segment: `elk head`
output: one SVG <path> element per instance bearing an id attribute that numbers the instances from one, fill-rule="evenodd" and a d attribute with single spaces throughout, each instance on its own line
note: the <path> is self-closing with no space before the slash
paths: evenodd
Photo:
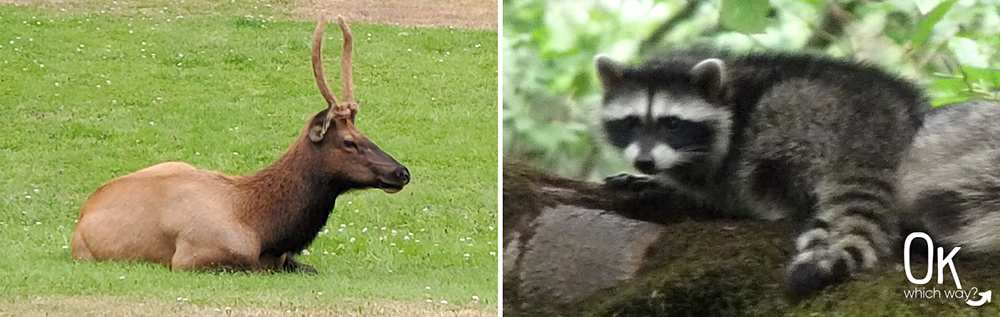
<path id="1" fill-rule="evenodd" d="M 325 14 L 321 14 L 314 35 L 311 57 L 314 75 L 320 91 L 329 107 L 317 114 L 309 121 L 306 131 L 313 150 L 319 153 L 321 169 L 333 178 L 349 182 L 352 188 L 378 188 L 390 193 L 398 192 L 410 181 L 410 175 L 407 168 L 383 151 L 361 133 L 354 125 L 354 120 L 359 108 L 359 102 L 354 101 L 351 62 L 353 43 L 351 30 L 340 15 L 338 20 L 344 39 L 341 63 L 342 94 L 343 100 L 339 101 L 333 94 L 324 75 L 321 56 L 323 35 L 326 23 Z"/>

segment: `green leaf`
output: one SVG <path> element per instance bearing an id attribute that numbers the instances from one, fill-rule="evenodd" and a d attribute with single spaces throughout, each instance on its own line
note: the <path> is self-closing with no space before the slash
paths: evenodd
<path id="1" fill-rule="evenodd" d="M 964 96 L 958 95 L 954 95 L 946 97 L 935 99 L 932 103 L 932 107 L 937 107 L 949 104 L 955 103 L 966 102 L 969 98 Z"/>
<path id="2" fill-rule="evenodd" d="M 995 85 L 1000 85 L 1000 70 L 992 69 L 981 68 L 969 66 L 962 66 L 961 70 L 965 75 L 969 81 L 976 82 L 981 81 Z"/>
<path id="3" fill-rule="evenodd" d="M 800 0 L 798 1 L 809 5 L 815 9 L 820 10 L 822 10 L 825 6 L 825 1 L 823 0 Z"/>
<path id="4" fill-rule="evenodd" d="M 947 0 L 940 3 L 919 23 L 917 32 L 914 36 L 912 42 L 912 48 L 921 47 L 930 35 L 932 29 L 945 15 L 958 0 Z"/>
<path id="5" fill-rule="evenodd" d="M 533 130 L 527 131 L 527 138 L 540 149 L 547 151 L 551 151 L 558 150 L 560 143 L 565 141 L 567 138 L 565 130 L 558 126 L 554 125 L 545 125 Z"/>
<path id="6" fill-rule="evenodd" d="M 519 116 L 513 118 L 513 128 L 517 131 L 528 131 L 532 130 L 535 126 L 535 122 L 532 117 L 526 116 Z"/>
<path id="7" fill-rule="evenodd" d="M 933 88 L 942 92 L 955 93 L 963 90 L 967 87 L 964 82 L 961 78 L 956 78 L 951 77 L 947 78 L 939 79 L 934 80 L 932 84 Z"/>
<path id="8" fill-rule="evenodd" d="M 746 34 L 753 34 L 762 33 L 769 23 L 768 14 L 770 7 L 768 0 L 722 0 L 719 19 L 724 28 L 734 31 Z"/>

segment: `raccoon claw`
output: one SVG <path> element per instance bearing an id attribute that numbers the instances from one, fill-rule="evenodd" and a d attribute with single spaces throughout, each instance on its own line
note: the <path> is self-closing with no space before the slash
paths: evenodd
<path id="1" fill-rule="evenodd" d="M 609 176 L 604 179 L 604 186 L 616 189 L 635 191 L 640 191 L 658 188 L 663 186 L 661 182 L 652 176 L 646 175 L 641 175 L 625 173 L 621 173 L 615 175 Z"/>
<path id="2" fill-rule="evenodd" d="M 803 263 L 793 267 L 788 274 L 787 280 L 788 286 L 787 288 L 789 297 L 796 300 L 808 298 L 825 285 L 824 276 L 818 266 L 813 263 Z"/>
<path id="3" fill-rule="evenodd" d="M 809 262 L 796 264 L 789 270 L 787 278 L 788 287 L 787 288 L 789 298 L 793 300 L 801 300 L 809 298 L 824 288 L 840 281 L 845 277 L 844 268 L 842 264 L 835 265 L 834 271 L 823 270 L 817 263 Z"/>

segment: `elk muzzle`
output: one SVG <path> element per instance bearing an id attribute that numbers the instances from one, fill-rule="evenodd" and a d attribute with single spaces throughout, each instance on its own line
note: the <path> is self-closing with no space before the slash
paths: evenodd
<path id="1" fill-rule="evenodd" d="M 370 165 L 376 177 L 376 187 L 388 193 L 395 193 L 401 190 L 404 186 L 408 184 L 410 180 L 410 174 L 407 168 L 398 162 L 388 154 L 383 151 L 373 144 L 369 149 L 370 153 Z"/>

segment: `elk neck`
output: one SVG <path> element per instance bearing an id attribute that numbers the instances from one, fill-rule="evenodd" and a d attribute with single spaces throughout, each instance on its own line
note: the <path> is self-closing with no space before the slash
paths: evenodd
<path id="1" fill-rule="evenodd" d="M 236 185 L 240 217 L 243 222 L 257 232 L 262 244 L 261 254 L 278 255 L 287 252 L 298 253 L 311 243 L 325 224 L 334 207 L 337 196 L 351 188 L 348 184 L 331 180 L 329 176 L 322 175 L 318 166 L 320 161 L 315 155 L 308 138 L 303 134 L 273 163 L 266 168 L 251 175 L 237 179 Z"/>

